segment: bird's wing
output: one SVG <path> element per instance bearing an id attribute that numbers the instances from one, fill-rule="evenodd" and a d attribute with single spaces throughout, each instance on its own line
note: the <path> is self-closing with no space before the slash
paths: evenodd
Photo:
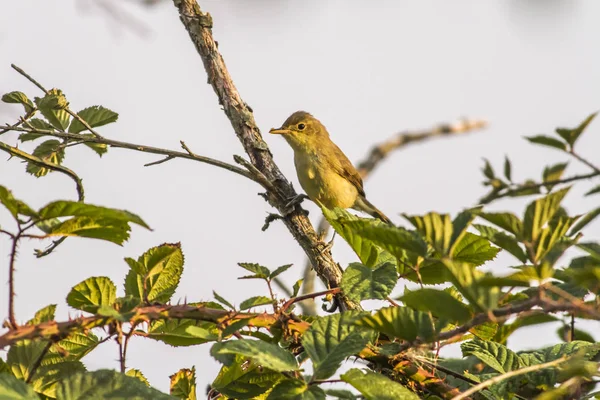
<path id="1" fill-rule="evenodd" d="M 361 176 L 343 152 L 336 146 L 338 145 L 333 144 L 333 149 L 335 156 L 331 161 L 333 169 L 337 172 L 336 173 L 343 177 L 353 184 L 357 189 L 359 194 L 364 197 L 365 193 L 363 187 L 363 182 Z"/>

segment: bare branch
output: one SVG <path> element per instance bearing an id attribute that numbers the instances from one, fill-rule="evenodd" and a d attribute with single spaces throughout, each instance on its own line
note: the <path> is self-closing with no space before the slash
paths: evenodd
<path id="1" fill-rule="evenodd" d="M 297 195 L 289 181 L 285 178 L 274 161 L 267 145 L 262 138 L 251 109 L 242 99 L 234 84 L 212 35 L 212 16 L 202 11 L 195 0 L 172 0 L 178 10 L 180 18 L 203 61 L 209 82 L 213 88 L 235 132 L 242 144 L 252 163 L 267 179 L 273 185 L 273 189 L 268 191 L 267 200 L 284 216 L 283 220 L 289 230 L 304 250 L 317 273 L 329 288 L 338 287 L 341 281 L 342 270 L 333 259 L 330 251 L 326 248 L 326 244 L 319 240 L 313 227 L 300 206 L 296 205 L 290 213 L 286 206 L 289 200 Z M 350 309 L 361 309 L 360 304 L 338 294 L 344 307 Z"/>

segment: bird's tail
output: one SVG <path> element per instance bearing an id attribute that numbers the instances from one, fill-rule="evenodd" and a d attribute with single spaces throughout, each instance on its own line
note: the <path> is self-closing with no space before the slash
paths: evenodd
<path id="1" fill-rule="evenodd" d="M 375 218 L 379 219 L 385 223 L 393 225 L 391 220 L 376 207 L 371 203 L 363 196 L 359 195 L 355 203 L 352 208 L 357 210 L 362 211 L 370 215 Z"/>

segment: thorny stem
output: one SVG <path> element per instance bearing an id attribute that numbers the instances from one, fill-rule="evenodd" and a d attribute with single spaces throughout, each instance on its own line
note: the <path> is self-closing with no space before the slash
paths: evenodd
<path id="1" fill-rule="evenodd" d="M 285 312 L 292 304 L 308 299 L 310 299 L 330 294 L 336 294 L 341 291 L 340 287 L 327 290 L 323 291 L 304 295 L 293 298 L 285 302 L 281 308 L 281 312 Z"/>
<path id="2" fill-rule="evenodd" d="M 121 365 L 121 372 L 124 373 L 126 372 L 126 363 L 127 351 L 130 338 L 132 337 L 135 331 L 136 324 L 135 323 L 130 326 L 130 330 L 128 332 L 125 336 L 123 343 L 122 348 L 120 359 Z"/>
<path id="3" fill-rule="evenodd" d="M 15 316 L 15 270 L 15 266 L 18 247 L 18 243 L 23 232 L 20 226 L 17 234 L 13 236 L 12 241 L 9 264 L 9 304 L 8 315 L 10 327 L 12 329 L 16 329 L 18 326 Z"/>

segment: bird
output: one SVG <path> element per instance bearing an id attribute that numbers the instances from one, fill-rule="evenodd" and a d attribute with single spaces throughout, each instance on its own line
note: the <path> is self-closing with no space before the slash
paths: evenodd
<path id="1" fill-rule="evenodd" d="M 349 208 L 366 213 L 390 225 L 392 221 L 375 206 L 367 200 L 363 186 L 362 178 L 356 169 L 343 152 L 330 138 L 329 132 L 321 122 L 309 113 L 304 111 L 297 111 L 288 117 L 280 128 L 274 128 L 268 131 L 272 134 L 280 134 L 294 150 L 294 161 L 298 179 L 308 198 L 320 206 L 331 210 L 337 207 L 345 209 Z"/>

